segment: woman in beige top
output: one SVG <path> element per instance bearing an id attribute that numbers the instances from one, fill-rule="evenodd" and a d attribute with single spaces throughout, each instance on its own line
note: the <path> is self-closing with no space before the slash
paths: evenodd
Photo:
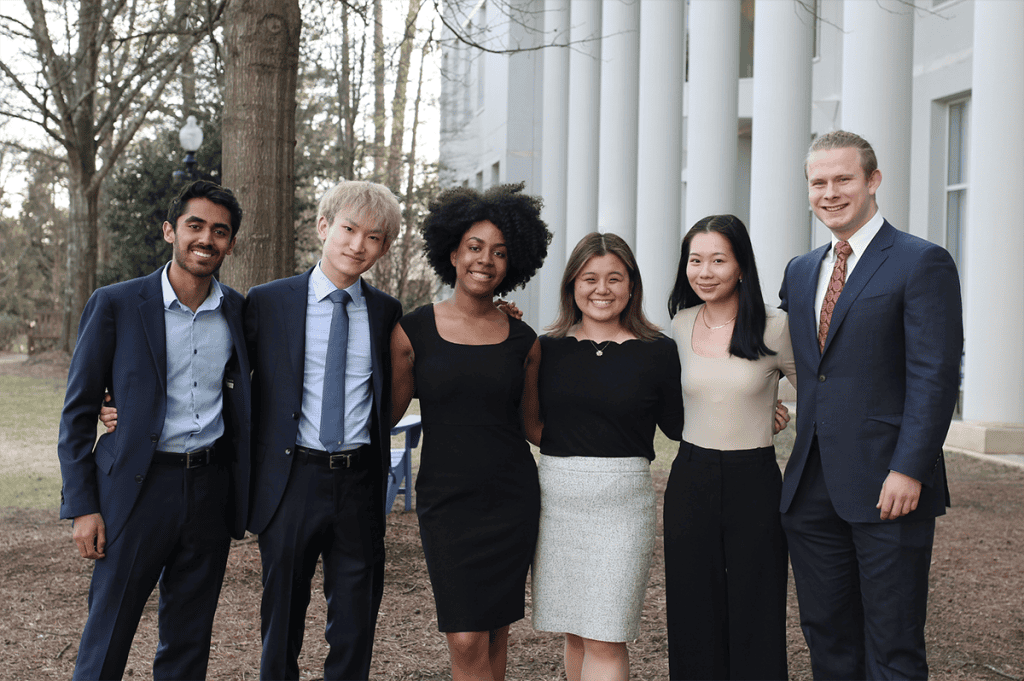
<path id="1" fill-rule="evenodd" d="M 677 277 L 669 302 L 673 333 L 680 355 L 685 416 L 683 439 L 666 487 L 664 510 L 667 607 L 670 679 L 787 679 L 785 628 L 787 573 L 787 548 L 779 517 L 781 475 L 772 444 L 773 434 L 789 417 L 775 412 L 779 379 L 785 374 L 795 385 L 795 369 L 786 313 L 765 309 L 750 240 L 744 224 L 735 216 L 727 215 L 702 218 L 684 237 Z"/>

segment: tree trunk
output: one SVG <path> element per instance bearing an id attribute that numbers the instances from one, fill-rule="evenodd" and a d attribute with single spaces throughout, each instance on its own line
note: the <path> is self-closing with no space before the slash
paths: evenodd
<path id="1" fill-rule="evenodd" d="M 352 99 L 351 90 L 351 71 L 349 19 L 349 7 L 347 2 L 342 2 L 342 9 L 341 74 L 338 85 L 338 93 L 337 98 L 340 111 L 338 128 L 339 132 L 339 177 L 350 180 L 354 179 L 355 148 L 355 132 L 351 113 L 354 109 L 351 103 Z"/>
<path id="2" fill-rule="evenodd" d="M 182 111 L 181 122 L 187 121 L 187 116 L 196 114 L 196 82 L 195 63 L 188 45 L 188 39 L 184 37 L 178 37 L 179 48 L 187 51 L 181 63 Z M 182 22 L 182 26 L 186 26 L 186 17 L 189 13 L 191 8 L 192 0 L 175 0 L 174 9 L 176 20 Z"/>
<path id="3" fill-rule="evenodd" d="M 67 272 L 64 291 L 64 316 L 60 345 L 63 350 L 70 352 L 75 347 L 80 319 L 86 303 L 96 285 L 98 222 L 98 187 L 93 187 L 96 170 L 97 147 L 94 127 L 95 97 L 99 52 L 98 36 L 101 8 L 99 0 L 83 0 L 80 6 L 78 22 L 79 43 L 76 49 L 75 76 L 71 88 L 79 104 L 71 113 L 67 149 L 69 168 L 69 217 L 67 259 Z"/>
<path id="4" fill-rule="evenodd" d="M 373 4 L 374 16 L 374 41 L 373 45 L 374 75 L 374 91 L 375 99 L 373 121 L 374 125 L 373 174 L 373 181 L 380 182 L 385 176 L 385 158 L 384 153 L 386 117 L 386 111 L 384 87 L 385 73 L 385 60 L 382 23 L 383 19 L 382 0 L 374 0 Z"/>
<path id="5" fill-rule="evenodd" d="M 412 51 L 414 43 L 416 21 L 420 6 L 419 0 L 409 0 L 405 31 L 400 48 L 395 91 L 392 104 L 392 133 L 389 147 L 385 185 L 396 191 L 400 191 L 402 163 L 402 151 L 404 139 L 404 121 L 407 98 L 406 91 Z"/>
<path id="6" fill-rule="evenodd" d="M 293 204 L 296 95 L 301 23 L 299 0 L 233 0 L 227 7 L 224 20 L 225 82 L 222 159 L 224 184 L 236 193 L 245 215 L 233 254 L 225 260 L 222 279 L 244 294 L 254 285 L 293 274 L 295 250 Z"/>

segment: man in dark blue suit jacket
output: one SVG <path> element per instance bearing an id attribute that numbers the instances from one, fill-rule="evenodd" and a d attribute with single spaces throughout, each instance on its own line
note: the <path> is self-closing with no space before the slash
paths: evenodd
<path id="1" fill-rule="evenodd" d="M 797 437 L 784 477 L 781 507 L 795 578 L 803 628 L 816 679 L 927 679 L 924 633 L 929 569 L 936 516 L 942 515 L 948 502 L 942 447 L 957 397 L 963 334 L 959 280 L 953 260 L 944 248 L 895 229 L 879 215 L 875 195 L 882 178 L 871 146 L 857 135 L 837 130 L 815 140 L 806 161 L 810 203 L 816 215 L 833 233 L 832 243 L 790 261 L 781 288 L 782 309 L 787 310 L 798 375 Z M 847 253 L 845 283 L 836 302 L 826 297 L 839 253 Z M 835 304 L 829 321 L 821 311 Z"/>
<path id="2" fill-rule="evenodd" d="M 389 337 L 402 312 L 400 302 L 362 281 L 361 276 L 390 248 L 402 220 L 398 202 L 385 186 L 364 182 L 341 182 L 322 197 L 316 229 L 323 246 L 321 262 L 303 274 L 252 288 L 246 301 L 245 328 L 253 369 L 254 500 L 248 529 L 258 534 L 263 570 L 261 679 L 299 679 L 297 659 L 302 643 L 311 582 L 320 555 L 323 559 L 324 589 L 329 607 L 325 636 L 330 648 L 323 667 L 325 681 L 368 678 L 376 620 L 383 590 L 384 550 L 384 493 L 390 458 L 391 381 Z M 344 381 L 327 381 L 330 334 L 335 305 L 346 308 L 348 323 Z M 322 420 L 332 393 L 344 395 L 339 438 L 328 438 Z M 345 290 L 349 302 L 332 303 L 331 298 Z"/>
<path id="3" fill-rule="evenodd" d="M 150 275 L 95 290 L 85 308 L 69 373 L 58 446 L 62 474 L 61 517 L 73 519 L 74 540 L 82 557 L 96 560 L 89 593 L 89 613 L 78 652 L 75 679 L 120 679 L 146 599 L 160 580 L 159 641 L 153 668 L 154 679 L 192 679 L 205 678 L 214 616 L 231 538 L 243 536 L 249 486 L 249 370 L 242 324 L 243 296 L 216 281 L 214 275 L 234 245 L 242 214 L 233 193 L 209 181 L 190 183 L 172 203 L 162 233 L 174 249 L 171 263 Z M 96 438 L 96 417 L 106 390 L 120 405 L 116 430 Z"/>

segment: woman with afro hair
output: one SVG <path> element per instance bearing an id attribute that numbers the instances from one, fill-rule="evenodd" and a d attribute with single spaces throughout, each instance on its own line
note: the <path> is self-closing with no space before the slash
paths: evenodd
<path id="1" fill-rule="evenodd" d="M 416 488 L 421 537 L 436 604 L 439 630 L 446 634 L 454 681 L 466 679 L 502 681 L 505 677 L 509 624 L 524 617 L 526 577 L 534 555 L 540 511 L 538 472 L 524 434 L 523 413 L 536 414 L 540 347 L 533 329 L 495 307 L 495 298 L 525 284 L 542 264 L 551 236 L 540 216 L 541 200 L 521 193 L 523 185 L 498 185 L 483 193 L 463 187 L 445 191 L 433 201 L 423 227 L 426 257 L 442 281 L 454 290 L 447 300 L 420 308 L 402 318 L 392 335 L 394 423 L 403 415 L 414 395 L 419 398 L 424 427 L 424 440 Z"/>

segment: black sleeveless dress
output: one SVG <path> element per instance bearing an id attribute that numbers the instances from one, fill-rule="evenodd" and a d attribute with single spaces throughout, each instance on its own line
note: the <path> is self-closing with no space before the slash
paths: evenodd
<path id="1" fill-rule="evenodd" d="M 460 345 L 443 340 L 437 332 L 432 305 L 427 305 L 403 317 L 400 322 L 415 352 L 414 376 L 423 422 L 423 445 L 416 486 L 420 533 L 436 604 L 440 632 L 485 631 L 497 629 L 524 617 L 526 577 L 534 555 L 540 512 L 540 496 L 537 469 L 524 435 L 520 413 L 525 361 L 537 335 L 522 321 L 511 319 L 508 339 L 493 345 Z"/>

